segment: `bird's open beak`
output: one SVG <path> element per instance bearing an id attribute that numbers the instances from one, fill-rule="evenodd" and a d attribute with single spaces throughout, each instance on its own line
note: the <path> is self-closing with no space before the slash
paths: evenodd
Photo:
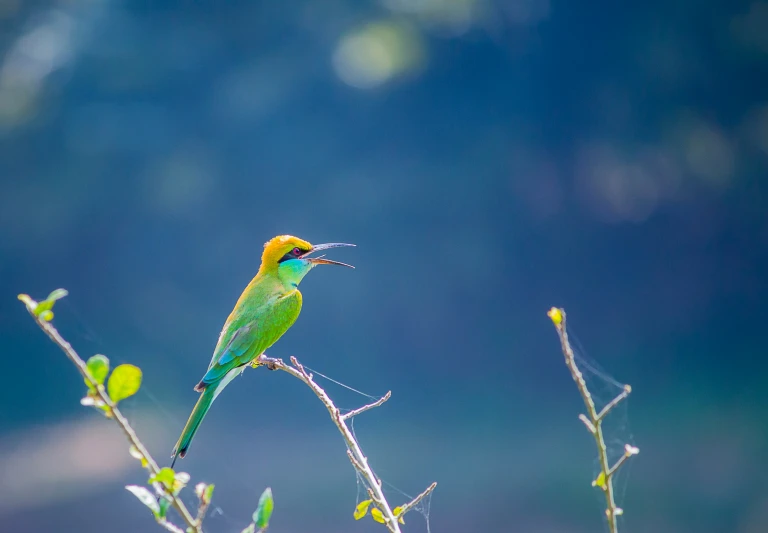
<path id="1" fill-rule="evenodd" d="M 324 264 L 344 266 L 351 268 L 355 268 L 351 265 L 323 258 L 322 256 L 318 257 L 306 257 L 309 255 L 316 252 L 332 248 L 343 247 L 354 247 L 354 244 L 338 243 L 326 243 L 324 244 L 314 245 L 311 250 L 302 255 L 300 259 L 305 259 L 311 263 L 316 264 Z"/>

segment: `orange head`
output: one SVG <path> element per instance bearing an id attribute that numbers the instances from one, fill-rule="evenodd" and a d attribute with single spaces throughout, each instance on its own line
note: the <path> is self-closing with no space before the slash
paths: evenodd
<path id="1" fill-rule="evenodd" d="M 312 253 L 331 248 L 356 246 L 351 244 L 339 243 L 330 243 L 314 245 L 297 237 L 289 235 L 281 235 L 271 239 L 264 245 L 260 273 L 275 273 L 285 282 L 297 286 L 306 273 L 318 264 L 328 264 L 344 266 L 355 268 L 350 265 L 318 257 L 307 257 Z"/>

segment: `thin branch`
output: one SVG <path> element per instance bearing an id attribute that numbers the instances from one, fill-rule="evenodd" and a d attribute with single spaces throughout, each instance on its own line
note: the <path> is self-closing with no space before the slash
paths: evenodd
<path id="1" fill-rule="evenodd" d="M 345 421 L 358 415 L 366 411 L 380 406 L 388 400 L 391 396 L 391 391 L 388 391 L 385 396 L 381 397 L 378 401 L 372 403 L 353 410 L 341 416 L 341 420 Z"/>
<path id="2" fill-rule="evenodd" d="M 281 370 L 304 382 L 324 404 L 347 445 L 347 453 L 353 466 L 365 480 L 369 495 L 381 512 L 384 518 L 386 526 L 391 533 L 401 533 L 397 519 L 383 493 L 381 483 L 370 466 L 357 441 L 352 432 L 347 425 L 347 420 L 365 411 L 379 406 L 390 398 L 390 392 L 376 402 L 342 415 L 328 395 L 313 379 L 312 374 L 307 372 L 295 357 L 291 357 L 291 365 L 284 363 L 282 359 L 270 358 L 263 354 L 257 361 L 272 370 Z M 434 490 L 437 483 L 433 483 L 428 489 L 411 502 L 402 507 L 401 516 Z"/>
<path id="3" fill-rule="evenodd" d="M 157 521 L 159 525 L 168 531 L 172 533 L 185 533 L 184 530 L 172 523 L 166 519 L 162 519 Z"/>
<path id="4" fill-rule="evenodd" d="M 615 466 L 611 467 L 608 473 L 608 476 L 611 477 L 631 456 L 627 454 L 623 454 L 619 459 L 614 465 Z"/>
<path id="5" fill-rule="evenodd" d="M 381 503 L 377 496 L 374 493 L 370 487 L 366 487 L 368 488 L 366 490 L 371 500 L 376 503 Z"/>
<path id="6" fill-rule="evenodd" d="M 348 457 L 350 460 L 354 468 L 359 471 L 362 471 L 364 467 L 361 465 L 349 449 L 348 448 L 347 453 Z"/>
<path id="7" fill-rule="evenodd" d="M 601 472 L 598 480 L 603 478 L 601 483 L 595 482 L 604 492 L 606 499 L 606 514 L 608 521 L 610 533 L 618 533 L 617 517 L 624 512 L 616 505 L 612 481 L 612 477 L 618 469 L 631 455 L 635 455 L 639 450 L 628 445 L 625 447 L 626 453 L 612 468 L 609 466 L 606 446 L 602 429 L 602 422 L 609 412 L 630 394 L 631 386 L 625 385 L 624 390 L 598 413 L 593 399 L 582 374 L 575 361 L 575 355 L 569 341 L 566 326 L 566 315 L 564 310 L 553 307 L 548 313 L 557 330 L 566 364 L 576 384 L 585 404 L 588 414 L 579 416 L 595 439 L 601 467 Z"/>
<path id="8" fill-rule="evenodd" d="M 608 477 L 612 477 L 615 472 L 631 457 L 639 453 L 639 449 L 626 443 L 625 448 L 625 452 L 619 460 L 615 463 L 613 467 L 609 470 Z"/>
<path id="9" fill-rule="evenodd" d="M 625 385 L 623 391 L 603 408 L 597 416 L 597 420 L 602 420 L 612 409 L 628 396 L 631 392 L 631 385 Z"/>
<path id="10" fill-rule="evenodd" d="M 205 498 L 201 495 L 199 499 L 199 503 L 196 521 L 197 524 L 202 524 L 204 518 L 211 503 L 211 500 Z"/>
<path id="11" fill-rule="evenodd" d="M 401 507 L 400 517 L 409 511 L 417 505 L 433 491 L 436 487 L 437 483 L 433 482 L 430 486 L 412 500 Z"/>
<path id="12" fill-rule="evenodd" d="M 196 521 L 197 523 L 201 523 L 204 518 L 208 508 L 210 504 L 210 502 L 206 503 L 201 503 L 198 509 L 198 511 Z"/>
<path id="13" fill-rule="evenodd" d="M 580 414 L 578 418 L 584 423 L 588 430 L 592 434 L 596 433 L 596 429 L 595 427 L 586 415 L 582 414 Z"/>
<path id="14" fill-rule="evenodd" d="M 95 389 L 100 401 L 109 408 L 112 417 L 122 430 L 128 440 L 147 463 L 147 467 L 151 474 L 156 475 L 161 469 L 138 437 L 135 432 L 102 385 L 93 380 L 84 361 L 51 323 L 39 317 L 34 313 L 32 308 L 27 304 L 27 310 L 40 328 L 65 354 L 77 368 L 86 381 Z M 194 519 L 182 501 L 170 491 L 165 490 L 161 483 L 153 483 L 153 487 L 160 494 L 168 497 L 188 528 L 192 529 L 196 533 L 203 533 L 201 524 Z M 184 533 L 184 530 L 164 519 L 157 522 L 164 528 L 175 533 Z"/>

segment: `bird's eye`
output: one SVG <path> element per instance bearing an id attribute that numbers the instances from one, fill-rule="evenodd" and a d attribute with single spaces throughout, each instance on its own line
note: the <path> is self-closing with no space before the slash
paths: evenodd
<path id="1" fill-rule="evenodd" d="M 292 254 L 297 257 L 301 255 L 302 252 L 301 251 L 298 247 L 296 247 L 292 250 Z"/>

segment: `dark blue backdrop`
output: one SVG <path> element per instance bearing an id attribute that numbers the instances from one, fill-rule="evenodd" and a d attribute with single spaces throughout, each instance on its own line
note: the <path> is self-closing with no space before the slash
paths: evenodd
<path id="1" fill-rule="evenodd" d="M 124 407 L 155 456 L 165 461 L 196 398 L 192 388 L 204 371 L 224 319 L 258 266 L 263 241 L 288 232 L 315 242 L 346 241 L 359 246 L 332 254 L 358 269 L 317 269 L 302 283 L 305 305 L 297 325 L 270 351 L 276 356 L 296 355 L 310 367 L 373 395 L 393 390 L 392 401 L 358 419 L 354 429 L 382 478 L 412 495 L 437 479 L 430 515 L 431 532 L 601 532 L 601 495 L 589 485 L 595 472 L 593 443 L 576 417 L 584 408 L 564 364 L 546 309 L 562 305 L 591 359 L 634 389 L 626 412 L 617 413 L 612 446 L 631 438 L 642 450 L 621 481 L 624 530 L 631 533 L 763 533 L 768 525 L 765 304 L 768 293 L 768 99 L 768 4 L 680 0 L 635 2 L 536 0 L 458 0 L 358 2 L 18 2 L 0 1 L 0 349 L 5 375 L 0 395 L 0 519 L 3 531 L 156 531 L 150 515 L 122 486 L 145 480 L 116 427 L 78 404 L 84 386 L 73 368 L 26 315 L 15 294 L 25 291 L 39 298 L 61 285 L 72 293 L 56 310 L 56 324 L 84 357 L 97 352 L 144 368 L 144 390 Z M 358 489 L 341 440 L 317 399 L 287 375 L 247 371 L 216 402 L 181 468 L 217 486 L 209 532 L 237 532 L 244 527 L 264 486 L 272 486 L 276 503 L 272 532 L 382 531 L 380 524 L 351 519 Z M 328 390 L 344 408 L 366 400 L 328 383 Z M 416 514 L 404 529 L 427 531 Z"/>

